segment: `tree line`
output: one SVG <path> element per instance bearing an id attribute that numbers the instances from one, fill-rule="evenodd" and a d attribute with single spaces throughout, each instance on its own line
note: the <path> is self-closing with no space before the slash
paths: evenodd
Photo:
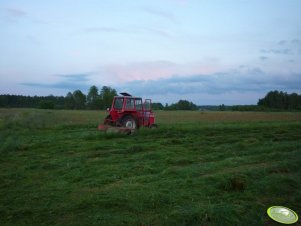
<path id="1" fill-rule="evenodd" d="M 294 93 L 289 94 L 285 92 L 275 90 L 267 93 L 263 98 L 258 100 L 257 105 L 244 105 L 226 106 L 223 108 L 219 107 L 224 110 L 241 111 L 300 111 L 301 109 L 301 95 Z"/>
<path id="2" fill-rule="evenodd" d="M 9 95 L 0 95 L 0 107 L 15 108 L 30 108 L 53 109 L 83 109 L 98 110 L 105 109 L 112 106 L 111 105 L 114 96 L 117 96 L 117 92 L 115 89 L 108 86 L 103 86 L 100 90 L 94 85 L 90 87 L 87 96 L 80 90 L 76 90 L 73 92 L 68 92 L 66 96 L 55 96 L 51 95 L 47 96 L 35 96 Z M 167 103 L 164 107 L 161 103 L 152 103 L 152 109 L 157 110 L 194 110 L 198 109 L 197 105 L 185 100 L 181 100 L 176 103 L 169 106 Z"/>
<path id="3" fill-rule="evenodd" d="M 266 96 L 258 101 L 258 106 L 260 106 L 272 109 L 291 110 L 301 110 L 301 95 L 296 94 L 298 93 L 293 93 L 289 94 L 285 92 L 274 90 L 276 91 L 271 91 L 266 94 Z"/>
<path id="4" fill-rule="evenodd" d="M 162 104 L 163 103 L 152 103 L 152 108 L 155 110 L 197 110 L 200 108 L 195 104 L 186 100 L 180 100 L 176 103 L 172 103 L 174 104 L 169 105 L 166 103 L 164 107 Z"/>
<path id="5" fill-rule="evenodd" d="M 11 95 L 0 95 L 0 107 L 17 108 L 30 108 L 53 109 L 82 109 L 101 110 L 110 107 L 114 96 L 117 96 L 117 92 L 115 89 L 108 86 L 103 86 L 100 90 L 95 86 L 91 86 L 86 96 L 81 90 L 76 90 L 73 92 L 68 92 L 66 96 L 55 96 L 51 95 L 47 96 L 33 96 Z M 258 101 L 257 105 L 241 105 L 227 106 L 223 105 L 215 106 L 210 106 L 208 110 L 229 111 L 258 111 L 281 110 L 301 110 L 301 95 L 295 93 L 289 94 L 285 92 L 275 90 L 267 93 L 266 96 Z M 179 100 L 178 102 L 170 105 L 166 104 L 163 107 L 162 103 L 153 103 L 151 107 L 155 110 L 190 110 L 207 109 L 208 106 L 204 107 L 197 106 L 193 103 L 186 100 Z"/>
<path id="6" fill-rule="evenodd" d="M 100 90 L 95 86 L 91 86 L 87 95 L 80 90 L 76 90 L 73 92 L 68 92 L 66 96 L 55 96 L 51 95 L 47 96 L 35 96 L 9 95 L 0 95 L 0 107 L 19 108 L 30 108 L 53 109 L 90 109 L 94 110 L 99 109 L 105 109 L 110 106 L 114 96 L 118 96 L 116 90 L 108 86 L 103 86 Z"/>

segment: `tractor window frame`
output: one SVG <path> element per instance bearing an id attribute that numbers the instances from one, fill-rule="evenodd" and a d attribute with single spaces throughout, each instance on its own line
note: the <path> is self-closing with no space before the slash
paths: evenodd
<path id="1" fill-rule="evenodd" d="M 118 110 L 122 110 L 124 102 L 124 98 L 120 97 L 116 97 L 118 98 L 115 98 L 114 105 L 114 109 Z"/>
<path id="2" fill-rule="evenodd" d="M 125 110 L 134 110 L 135 108 L 135 99 L 133 98 L 125 98 Z"/>
<path id="3" fill-rule="evenodd" d="M 151 108 L 151 100 L 149 99 L 145 99 L 144 104 L 144 109 L 145 111 L 149 111 L 149 113 L 152 109 Z"/>
<path id="4" fill-rule="evenodd" d="M 143 110 L 143 106 L 142 99 L 140 98 L 136 98 L 135 101 L 135 106 L 137 111 L 142 111 Z"/>

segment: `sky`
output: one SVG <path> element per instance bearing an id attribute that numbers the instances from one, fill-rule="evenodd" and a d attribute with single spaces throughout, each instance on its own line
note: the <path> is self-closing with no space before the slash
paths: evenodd
<path id="1" fill-rule="evenodd" d="M 174 103 L 181 99 L 191 101 L 199 105 L 218 105 L 257 104 L 258 99 L 264 97 L 266 93 L 272 90 L 301 93 L 301 0 L 142 0 L 55 0 L 49 1 L 27 0 L 0 0 L 0 94 L 36 95 L 40 96 L 53 95 L 65 95 L 78 89 L 87 94 L 90 87 L 95 84 L 99 89 L 103 86 L 110 86 L 120 92 L 127 92 L 145 98 L 152 98 L 154 102 Z"/>

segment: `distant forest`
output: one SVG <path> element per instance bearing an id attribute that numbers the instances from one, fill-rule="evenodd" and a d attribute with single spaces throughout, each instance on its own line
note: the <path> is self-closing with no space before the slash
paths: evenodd
<path id="1" fill-rule="evenodd" d="M 80 90 L 76 90 L 72 93 L 68 92 L 66 96 L 55 96 L 51 95 L 47 96 L 35 96 L 9 95 L 0 95 L 0 107 L 5 108 L 29 108 L 52 109 L 79 109 L 102 110 L 111 107 L 113 97 L 118 95 L 116 90 L 108 86 L 103 86 L 100 90 L 95 86 L 91 86 L 87 95 Z M 160 103 L 152 103 L 152 108 L 155 110 L 197 110 L 200 108 L 191 102 L 185 100 L 181 100 L 176 103 L 171 105 L 165 104 L 165 107 Z"/>
<path id="2" fill-rule="evenodd" d="M 55 96 L 51 95 L 47 96 L 33 96 L 11 95 L 6 94 L 4 95 L 0 95 L 0 108 L 29 108 L 52 109 L 80 109 L 101 110 L 110 107 L 114 96 L 117 96 L 117 91 L 109 86 L 103 86 L 100 90 L 95 86 L 91 86 L 87 95 L 80 90 L 76 90 L 72 93 L 68 92 L 66 96 Z M 151 107 L 155 110 L 213 110 L 224 111 L 228 110 L 237 111 L 281 111 L 285 110 L 288 111 L 301 111 L 301 95 L 295 93 L 289 94 L 285 92 L 275 90 L 267 93 L 266 96 L 258 101 L 257 105 L 243 105 L 227 106 L 223 105 L 215 106 L 198 106 L 195 104 L 186 100 L 180 100 L 176 103 L 170 105 L 159 103 L 153 103 Z"/>

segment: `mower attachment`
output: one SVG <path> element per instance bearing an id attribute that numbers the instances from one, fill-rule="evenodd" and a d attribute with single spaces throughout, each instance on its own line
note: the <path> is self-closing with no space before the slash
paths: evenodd
<path id="1" fill-rule="evenodd" d="M 128 134 L 126 135 L 132 134 L 134 133 L 134 129 L 132 129 L 125 127 L 117 127 L 101 124 L 98 126 L 98 130 L 101 131 L 108 133 L 117 133 Z"/>

